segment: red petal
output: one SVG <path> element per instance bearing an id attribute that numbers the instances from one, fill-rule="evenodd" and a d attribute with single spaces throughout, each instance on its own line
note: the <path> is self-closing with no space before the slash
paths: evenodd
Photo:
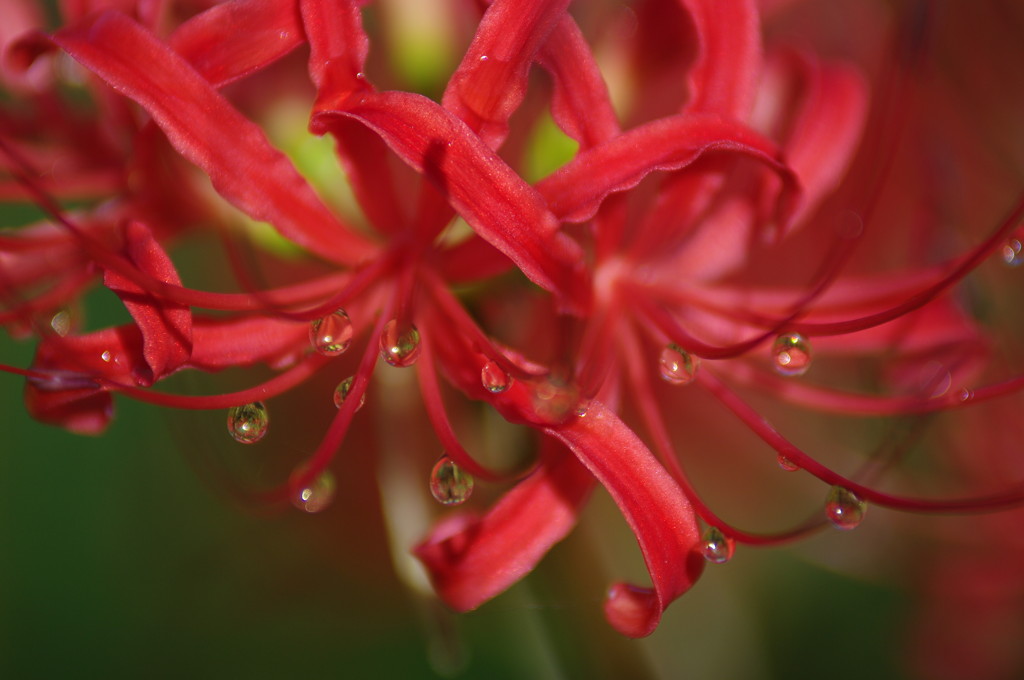
<path id="1" fill-rule="evenodd" d="M 427 540 L 415 548 L 414 553 L 423 562 L 440 597 L 450 606 L 459 611 L 471 610 L 504 591 L 531 571 L 554 544 L 562 540 L 575 524 L 578 511 L 594 486 L 594 478 L 572 457 L 563 453 L 555 456 L 507 493 L 483 518 L 477 519 L 463 515 L 450 519 L 438 526 Z"/>
<path id="2" fill-rule="evenodd" d="M 108 329 L 83 336 L 66 337 L 47 336 L 39 343 L 32 369 L 52 376 L 48 378 L 31 378 L 26 382 L 25 399 L 28 412 L 38 420 L 63 427 L 71 431 L 84 434 L 100 434 L 113 415 L 113 404 L 109 393 L 94 382 L 92 377 L 101 377 L 121 383 L 130 384 L 137 381 L 138 377 L 150 373 L 142 358 L 142 338 L 137 327 L 132 325 Z"/>
<path id="3" fill-rule="evenodd" d="M 760 27 L 755 0 L 680 0 L 682 5 L 688 10 L 694 23 L 698 40 L 698 53 L 689 78 L 691 97 L 685 109 L 696 112 L 714 112 L 744 120 L 753 101 L 757 81 L 761 74 L 761 56 Z"/>
<path id="4" fill-rule="evenodd" d="M 508 120 L 522 100 L 526 89 L 526 78 L 535 54 L 564 14 L 569 0 L 495 0 L 484 14 L 473 40 L 462 61 L 450 80 L 442 100 L 444 107 L 459 117 L 492 148 L 498 148 L 508 134 Z"/>
<path id="5" fill-rule="evenodd" d="M 247 317 L 230 319 L 197 317 L 194 321 L 194 346 L 189 366 L 208 371 L 215 371 L 234 366 L 243 366 L 255 363 L 265 363 L 273 365 L 296 358 L 309 347 L 308 333 L 309 323 L 256 317 Z"/>
<path id="6" fill-rule="evenodd" d="M 703 570 L 703 556 L 695 549 L 700 540 L 700 531 L 692 507 L 676 483 L 635 434 L 601 403 L 592 402 L 586 414 L 548 432 L 565 443 L 611 494 L 636 536 L 653 582 L 653 591 L 619 584 L 612 588 L 605 610 L 610 623 L 620 632 L 631 637 L 643 637 L 654 631 L 667 605 L 691 587 Z"/>
<path id="7" fill-rule="evenodd" d="M 237 112 L 211 85 L 176 53 L 126 16 L 109 11 L 80 25 L 57 32 L 53 39 L 66 51 L 116 89 L 135 100 L 150 113 L 179 152 L 208 173 L 217 191 L 252 218 L 272 223 L 285 237 L 321 256 L 340 263 L 355 264 L 373 255 L 375 246 L 340 222 L 324 205 L 286 157 L 271 146 L 260 128 Z"/>
<path id="8" fill-rule="evenodd" d="M 170 45 L 214 86 L 219 87 L 259 70 L 287 54 L 302 43 L 303 35 L 297 10 L 293 3 L 274 0 L 231 0 L 199 14 L 179 26 L 169 38 Z"/>
<path id="9" fill-rule="evenodd" d="M 351 116 L 377 132 L 406 163 L 429 178 L 479 235 L 503 252 L 532 280 L 547 290 L 560 294 L 562 301 L 578 308 L 585 306 L 589 291 L 583 269 L 582 254 L 576 243 L 558 233 L 559 223 L 548 210 L 543 198 L 460 121 L 435 103 L 422 96 L 403 92 L 364 93 L 332 97 L 318 102 L 311 126 L 315 131 L 325 131 L 334 116 Z"/>
<path id="10" fill-rule="evenodd" d="M 301 0 L 302 22 L 310 44 L 309 72 L 319 92 L 329 90 L 335 94 L 370 88 L 361 76 L 370 42 L 362 29 L 360 12 L 353 3 L 338 4 L 329 0 Z M 356 121 L 338 118 L 331 122 L 330 131 L 338 142 L 338 153 L 357 200 L 369 220 L 384 233 L 397 233 L 409 224 L 396 193 L 386 146 L 375 133 Z"/>
<path id="11" fill-rule="evenodd" d="M 137 284 L 113 271 L 107 271 L 104 277 L 104 284 L 118 295 L 133 318 L 142 334 L 144 358 L 152 373 L 143 383 L 149 383 L 174 371 L 188 360 L 192 349 L 192 326 L 191 311 L 187 306 L 156 298 Z M 140 271 L 166 283 L 180 285 L 181 281 L 171 260 L 146 226 L 137 222 L 130 222 L 125 229 L 125 249 L 127 257 Z"/>
<path id="12" fill-rule="evenodd" d="M 619 132 L 619 124 L 610 100 L 609 93 L 589 47 L 578 26 L 569 16 L 564 16 L 540 52 L 540 63 L 553 77 L 554 85 L 551 109 L 554 120 L 568 135 L 579 142 L 582 148 L 588 148 L 606 140 Z"/>
<path id="13" fill-rule="evenodd" d="M 681 115 L 659 120 L 624 133 L 596 147 L 582 152 L 571 162 L 537 185 L 538 190 L 547 198 L 552 211 L 563 220 L 580 223 L 594 216 L 604 199 L 611 193 L 626 190 L 635 186 L 648 174 L 657 170 L 674 170 L 687 166 L 705 153 L 712 151 L 726 151 L 745 154 L 765 163 L 781 175 L 786 182 L 790 194 L 795 193 L 795 182 L 790 171 L 776 159 L 778 152 L 771 142 L 745 126 L 708 115 Z"/>
<path id="14" fill-rule="evenodd" d="M 795 58 L 793 62 L 803 83 L 803 97 L 799 104 L 791 133 L 783 145 L 788 165 L 793 168 L 804 190 L 794 222 L 814 208 L 838 184 L 852 159 L 866 119 L 868 99 L 867 87 L 860 75 L 851 68 L 842 66 L 820 66 L 806 59 Z"/>

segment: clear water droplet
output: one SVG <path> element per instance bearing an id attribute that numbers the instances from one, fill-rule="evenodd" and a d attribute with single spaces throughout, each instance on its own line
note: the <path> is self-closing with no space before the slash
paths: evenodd
<path id="1" fill-rule="evenodd" d="M 442 456 L 432 470 L 429 483 L 431 492 L 435 499 L 443 505 L 457 505 L 463 503 L 471 496 L 474 485 L 473 477 L 464 471 L 446 456 Z"/>
<path id="2" fill-rule="evenodd" d="M 959 392 L 958 396 L 961 402 L 965 402 L 971 400 L 974 396 L 974 391 L 967 388 L 962 388 Z"/>
<path id="3" fill-rule="evenodd" d="M 241 443 L 250 444 L 257 442 L 265 436 L 269 425 L 269 414 L 265 405 L 261 402 L 254 402 L 231 408 L 228 413 L 227 424 L 228 431 L 235 440 Z"/>
<path id="4" fill-rule="evenodd" d="M 354 334 L 354 326 L 344 309 L 339 309 L 329 315 L 311 322 L 309 330 L 310 343 L 318 353 L 325 356 L 332 357 L 342 354 L 349 348 Z"/>
<path id="5" fill-rule="evenodd" d="M 778 465 L 783 471 L 792 472 L 798 471 L 801 469 L 799 465 L 794 462 L 783 454 L 779 454 L 777 458 Z"/>
<path id="6" fill-rule="evenodd" d="M 675 344 L 669 344 L 662 350 L 659 360 L 659 369 L 662 379 L 674 385 L 685 385 L 693 381 L 699 366 L 699 359 Z"/>
<path id="7" fill-rule="evenodd" d="M 841 486 L 833 486 L 828 494 L 825 507 L 828 518 L 837 529 L 850 530 L 855 528 L 862 522 L 867 508 L 866 503 L 851 491 Z"/>
<path id="8" fill-rule="evenodd" d="M 108 349 L 101 354 L 101 359 L 105 362 L 109 363 L 112 360 L 113 356 L 112 354 Z"/>
<path id="9" fill-rule="evenodd" d="M 1022 242 L 1016 238 L 1011 238 L 1006 241 L 1001 252 L 1004 263 L 1011 267 L 1017 267 L 1024 263 L 1024 255 L 1022 255 Z"/>
<path id="10" fill-rule="evenodd" d="M 317 513 L 327 508 L 334 499 L 336 488 L 335 478 L 329 469 L 324 471 L 308 484 L 298 489 L 293 493 L 292 500 L 293 506 L 307 513 Z"/>
<path id="11" fill-rule="evenodd" d="M 389 365 L 397 367 L 407 367 L 413 365 L 417 359 L 421 349 L 419 333 L 415 326 L 410 324 L 405 330 L 401 330 L 397 320 L 393 319 L 386 324 L 381 334 L 380 341 L 381 356 Z"/>
<path id="12" fill-rule="evenodd" d="M 707 561 L 715 564 L 723 564 L 727 562 L 732 558 L 735 548 L 735 544 L 733 539 L 725 535 L 721 530 L 716 527 L 709 527 L 704 532 L 702 538 L 703 542 L 702 551 L 704 556 Z"/>
<path id="13" fill-rule="evenodd" d="M 488 361 L 481 370 L 481 381 L 484 388 L 488 391 L 495 394 L 505 392 L 512 385 L 512 379 L 496 362 Z"/>
<path id="14" fill-rule="evenodd" d="M 50 327 L 59 337 L 65 337 L 70 332 L 72 319 L 71 312 L 65 308 L 56 312 L 52 317 L 50 321 Z"/>
<path id="15" fill-rule="evenodd" d="M 811 362 L 811 347 L 809 341 L 800 334 L 793 332 L 780 335 L 774 342 L 772 348 L 772 356 L 775 369 L 781 376 L 796 376 L 803 375 L 809 369 Z"/>
<path id="16" fill-rule="evenodd" d="M 339 383 L 334 392 L 333 400 L 336 407 L 340 409 L 345 400 L 350 393 L 354 384 L 354 376 L 350 376 Z M 365 404 L 366 395 L 364 391 L 360 396 L 359 402 L 355 410 L 359 411 Z"/>

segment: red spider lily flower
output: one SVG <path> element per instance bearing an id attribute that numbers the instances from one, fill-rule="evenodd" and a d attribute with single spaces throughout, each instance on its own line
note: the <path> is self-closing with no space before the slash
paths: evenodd
<path id="1" fill-rule="evenodd" d="M 660 404 L 682 402 L 688 389 L 723 407 L 777 454 L 786 469 L 802 469 L 832 488 L 826 510 L 835 526 L 853 528 L 869 503 L 916 511 L 988 510 L 1021 503 L 1020 485 L 968 499 L 931 500 L 888 493 L 864 476 L 841 474 L 790 441 L 752 406 L 748 394 L 760 390 L 795 406 L 847 414 L 906 415 L 977 404 L 1020 390 L 1020 377 L 979 386 L 991 358 L 985 331 L 949 291 L 1011 241 L 1024 212 L 1019 202 L 994 231 L 941 262 L 913 255 L 875 264 L 879 215 L 901 215 L 882 185 L 900 165 L 886 145 L 899 142 L 908 122 L 902 110 L 916 65 L 914 49 L 873 89 L 863 67 L 765 39 L 758 2 L 650 0 L 629 16 L 636 38 L 624 61 L 632 96 L 628 111 L 617 112 L 594 50 L 564 1 L 484 2 L 466 52 L 436 101 L 416 92 L 377 87 L 395 78 L 376 74 L 362 4 L 352 0 L 229 0 L 175 24 L 142 3 L 101 3 L 46 37 L 34 32 L 11 43 L 22 70 L 56 52 L 72 57 L 95 82 L 96 97 L 117 113 L 90 122 L 140 144 L 104 156 L 119 178 L 90 194 L 108 202 L 82 211 L 66 211 L 56 200 L 69 198 L 37 176 L 51 142 L 73 158 L 92 159 L 78 133 L 50 139 L 23 116 L 8 115 L 0 146 L 11 188 L 39 203 L 49 220 L 0 240 L 5 321 L 32 328 L 40 311 L 98 281 L 121 300 L 132 322 L 91 332 L 43 333 L 32 367 L 7 369 L 27 377 L 26 402 L 33 417 L 76 431 L 99 434 L 112 418 L 113 392 L 177 409 L 231 409 L 229 428 L 239 442 L 256 443 L 267 429 L 267 402 L 324 371 L 353 344 L 364 343 L 354 376 L 338 385 L 336 414 L 315 451 L 278 487 L 252 493 L 262 501 L 292 500 L 311 512 L 323 504 L 316 494 L 363 403 L 379 358 L 400 369 L 414 365 L 425 409 L 445 454 L 433 482 L 442 503 L 465 500 L 467 473 L 495 483 L 509 479 L 465 451 L 447 414 L 443 383 L 541 435 L 532 468 L 484 515 L 454 511 L 415 550 L 441 599 L 459 611 L 474 609 L 518 581 L 568 532 L 598 482 L 611 495 L 637 538 L 652 585 L 613 584 L 604 605 L 607 619 L 622 634 L 638 638 L 654 632 L 666 607 L 694 584 L 707 562 L 727 561 L 735 545 L 787 542 L 824 524 L 824 518 L 769 535 L 738 529 L 710 508 L 680 462 L 678 437 Z M 272 142 L 248 99 L 274 68 L 295 71 L 287 56 L 305 44 L 311 132 L 331 136 L 368 230 L 325 203 L 322 194 Z M 187 287 L 172 257 L 174 241 L 190 230 L 220 236 L 241 290 L 225 294 Z M 531 108 L 544 109 L 579 149 L 572 159 L 533 185 L 516 169 L 516 147 L 532 128 Z M 187 369 L 208 372 L 256 364 L 270 366 L 274 377 L 239 391 L 195 397 L 152 388 Z M 300 272 L 283 260 L 256 269 L 223 225 L 228 213 L 271 225 L 304 262 Z M 877 389 L 860 391 L 802 379 L 802 373 L 831 357 L 884 362 Z M 505 338 L 471 306 L 506 298 L 536 336 Z M 236 213 L 217 205 L 195 180 L 197 168 Z M 892 34 L 915 41 L 921 26 L 911 23 Z M 174 205 L 180 177 L 185 207 Z M 871 101 L 883 120 L 871 127 Z M 39 136 L 24 144 L 21 128 Z M 870 150 L 853 162 L 861 142 Z"/>

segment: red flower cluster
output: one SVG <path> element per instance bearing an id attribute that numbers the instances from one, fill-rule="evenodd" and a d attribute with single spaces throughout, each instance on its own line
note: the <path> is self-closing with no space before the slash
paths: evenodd
<path id="1" fill-rule="evenodd" d="M 744 395 L 758 391 L 808 410 L 877 417 L 943 412 L 1018 395 L 1024 376 L 990 373 L 1000 354 L 956 287 L 995 258 L 1018 264 L 1024 199 L 1002 195 L 1003 218 L 983 237 L 959 233 L 958 248 L 948 247 L 926 176 L 899 179 L 913 170 L 918 107 L 940 89 L 925 78 L 929 11 L 858 10 L 850 21 L 878 32 L 842 61 L 788 39 L 802 8 L 763 0 L 644 0 L 633 8 L 547 0 L 444 3 L 468 47 L 436 98 L 413 92 L 367 34 L 375 4 L 350 0 L 231 0 L 221 3 L 104 1 L 65 4 L 64 26 L 48 33 L 31 1 L 3 0 L 3 83 L 17 96 L 0 111 L 0 185 L 6 199 L 38 204 L 46 218 L 0 234 L 0 318 L 12 332 L 39 336 L 33 366 L 4 368 L 26 377 L 26 404 L 33 417 L 80 433 L 99 434 L 113 417 L 113 393 L 173 408 L 229 409 L 228 430 L 239 443 L 256 443 L 268 429 L 269 406 L 353 347 L 361 354 L 357 369 L 334 393 L 338 411 L 315 452 L 280 487 L 258 495 L 316 511 L 330 492 L 329 466 L 364 402 L 378 362 L 415 369 L 426 412 L 445 454 L 431 477 L 432 492 L 445 505 L 464 502 L 476 479 L 515 483 L 485 515 L 454 511 L 415 549 L 442 600 L 458 610 L 472 610 L 522 578 L 570 530 L 595 485 L 606 488 L 637 537 L 653 586 L 612 585 L 604 610 L 614 628 L 634 638 L 652 633 L 667 605 L 693 585 L 707 562 L 727 562 L 736 545 L 786 542 L 826 524 L 854 528 L 870 504 L 917 511 L 997 510 L 1024 501 L 1022 483 L 970 498 L 928 500 L 891 494 L 873 484 L 879 465 L 860 475 L 843 475 L 784 438 Z M 707 507 L 679 461 L 693 395 L 723 407 L 772 449 L 785 470 L 804 470 L 830 489 L 822 518 L 773 535 L 742 531 Z M 332 138 L 361 218 L 320 198 L 341 187 L 314 186 L 270 140 L 264 125 L 275 100 L 309 95 L 309 130 Z M 521 476 L 495 470 L 466 453 L 449 419 L 445 384 L 540 434 L 531 470 Z M 198 237 L 222 244 L 238 284 L 236 293 L 186 287 L 168 251 Z M 274 376 L 238 392 L 191 397 L 153 388 L 173 373 L 259 365 L 272 367 Z M 541 180 L 527 181 L 524 160 L 546 119 L 576 144 L 575 155 Z M 74 300 L 98 283 L 116 294 L 132 319 L 124 325 L 81 332 Z M 255 258 L 237 235 L 257 222 L 270 224 L 279 236 Z M 802 376 L 829 361 L 854 377 L 816 383 Z"/>

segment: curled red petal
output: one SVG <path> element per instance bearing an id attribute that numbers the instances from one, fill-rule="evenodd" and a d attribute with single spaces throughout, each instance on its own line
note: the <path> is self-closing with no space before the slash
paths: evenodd
<path id="1" fill-rule="evenodd" d="M 591 218 L 609 194 L 631 188 L 652 172 L 658 170 L 675 170 L 687 166 L 709 151 L 725 151 L 744 154 L 763 162 L 780 174 L 786 183 L 789 197 L 780 207 L 786 214 L 795 195 L 796 183 L 791 171 L 777 160 L 778 151 L 772 143 L 746 126 L 711 115 L 680 115 L 658 120 L 619 135 L 602 144 L 580 153 L 570 163 L 539 183 L 537 187 L 557 216 L 566 221 L 581 222 Z"/>
<path id="2" fill-rule="evenodd" d="M 439 596 L 450 606 L 459 611 L 471 610 L 504 591 L 531 571 L 554 544 L 562 540 L 575 524 L 578 512 L 594 485 L 594 477 L 571 456 L 560 450 L 512 489 L 482 518 L 459 515 L 440 524 L 428 538 L 414 549 L 414 553 L 423 563 Z"/>
<path id="3" fill-rule="evenodd" d="M 543 198 L 457 118 L 426 97 L 404 92 L 364 92 L 336 97 L 326 90 L 319 102 L 310 127 L 319 133 L 328 130 L 333 117 L 350 116 L 376 131 L 407 164 L 425 174 L 477 233 L 508 256 L 529 278 L 542 287 L 559 295 L 565 306 L 576 309 L 585 308 L 590 292 L 582 261 L 582 251 L 576 243 L 558 232 L 558 222 L 548 209 Z"/>
<path id="4" fill-rule="evenodd" d="M 100 434 L 113 416 L 113 404 L 110 394 L 93 379 L 99 377 L 125 384 L 145 382 L 151 373 L 143 358 L 142 337 L 136 325 L 128 325 L 79 336 L 64 337 L 47 335 L 38 345 L 32 368 L 37 377 L 27 379 L 25 390 L 25 402 L 30 415 L 39 421 L 63 427 L 73 432 L 84 434 Z"/>
<path id="5" fill-rule="evenodd" d="M 693 585 L 703 570 L 704 560 L 699 550 L 700 532 L 694 511 L 680 488 L 638 437 L 612 412 L 599 402 L 592 402 L 585 415 L 546 431 L 569 447 L 612 496 L 636 536 L 653 583 L 653 590 L 620 585 L 612 587 L 604 610 L 609 621 L 619 632 L 631 637 L 643 637 L 654 631 L 665 608 Z"/>
<path id="6" fill-rule="evenodd" d="M 271 146 L 261 128 L 242 116 L 210 83 L 170 48 L 125 15 L 109 11 L 54 34 L 54 42 L 120 92 L 134 100 L 149 112 L 179 152 L 208 173 L 217 191 L 253 219 L 269 222 L 290 240 L 327 259 L 344 264 L 355 264 L 373 255 L 376 249 L 372 243 L 342 223 L 320 200 L 309 185 L 284 155 Z"/>
<path id="7" fill-rule="evenodd" d="M 508 134 L 508 120 L 523 99 L 529 68 L 536 54 L 554 27 L 564 15 L 569 0 L 495 0 L 484 14 L 473 40 L 462 61 L 450 80 L 442 100 L 444 107 L 459 117 L 492 148 L 497 148 Z"/>
<path id="8" fill-rule="evenodd" d="M 539 54 L 540 63 L 551 75 L 554 81 L 551 109 L 554 120 L 568 135 L 579 142 L 582 148 L 588 148 L 606 140 L 619 132 L 619 124 L 606 86 L 590 48 L 576 23 L 569 16 L 564 15 Z"/>
<path id="9" fill-rule="evenodd" d="M 696 59 L 689 76 L 690 96 L 686 109 L 695 112 L 714 112 L 744 120 L 752 104 L 756 86 L 761 73 L 761 59 L 760 24 L 755 0 L 679 0 L 689 13 L 695 26 L 698 43 Z"/>
<path id="10" fill-rule="evenodd" d="M 149 383 L 177 369 L 189 359 L 192 349 L 192 315 L 188 306 L 164 300 L 149 293 L 136 283 L 113 271 L 106 271 L 104 282 L 122 301 L 139 328 L 143 341 L 143 355 L 151 373 Z M 180 285 L 181 281 L 171 260 L 146 226 L 138 222 L 129 222 L 125 229 L 125 251 L 128 258 L 141 271 L 165 283 Z"/>
<path id="11" fill-rule="evenodd" d="M 170 46 L 216 87 L 220 87 L 260 69 L 286 55 L 302 43 L 303 35 L 296 6 L 292 3 L 275 0 L 231 0 L 215 6 L 191 18 L 176 29 L 169 39 Z"/>

